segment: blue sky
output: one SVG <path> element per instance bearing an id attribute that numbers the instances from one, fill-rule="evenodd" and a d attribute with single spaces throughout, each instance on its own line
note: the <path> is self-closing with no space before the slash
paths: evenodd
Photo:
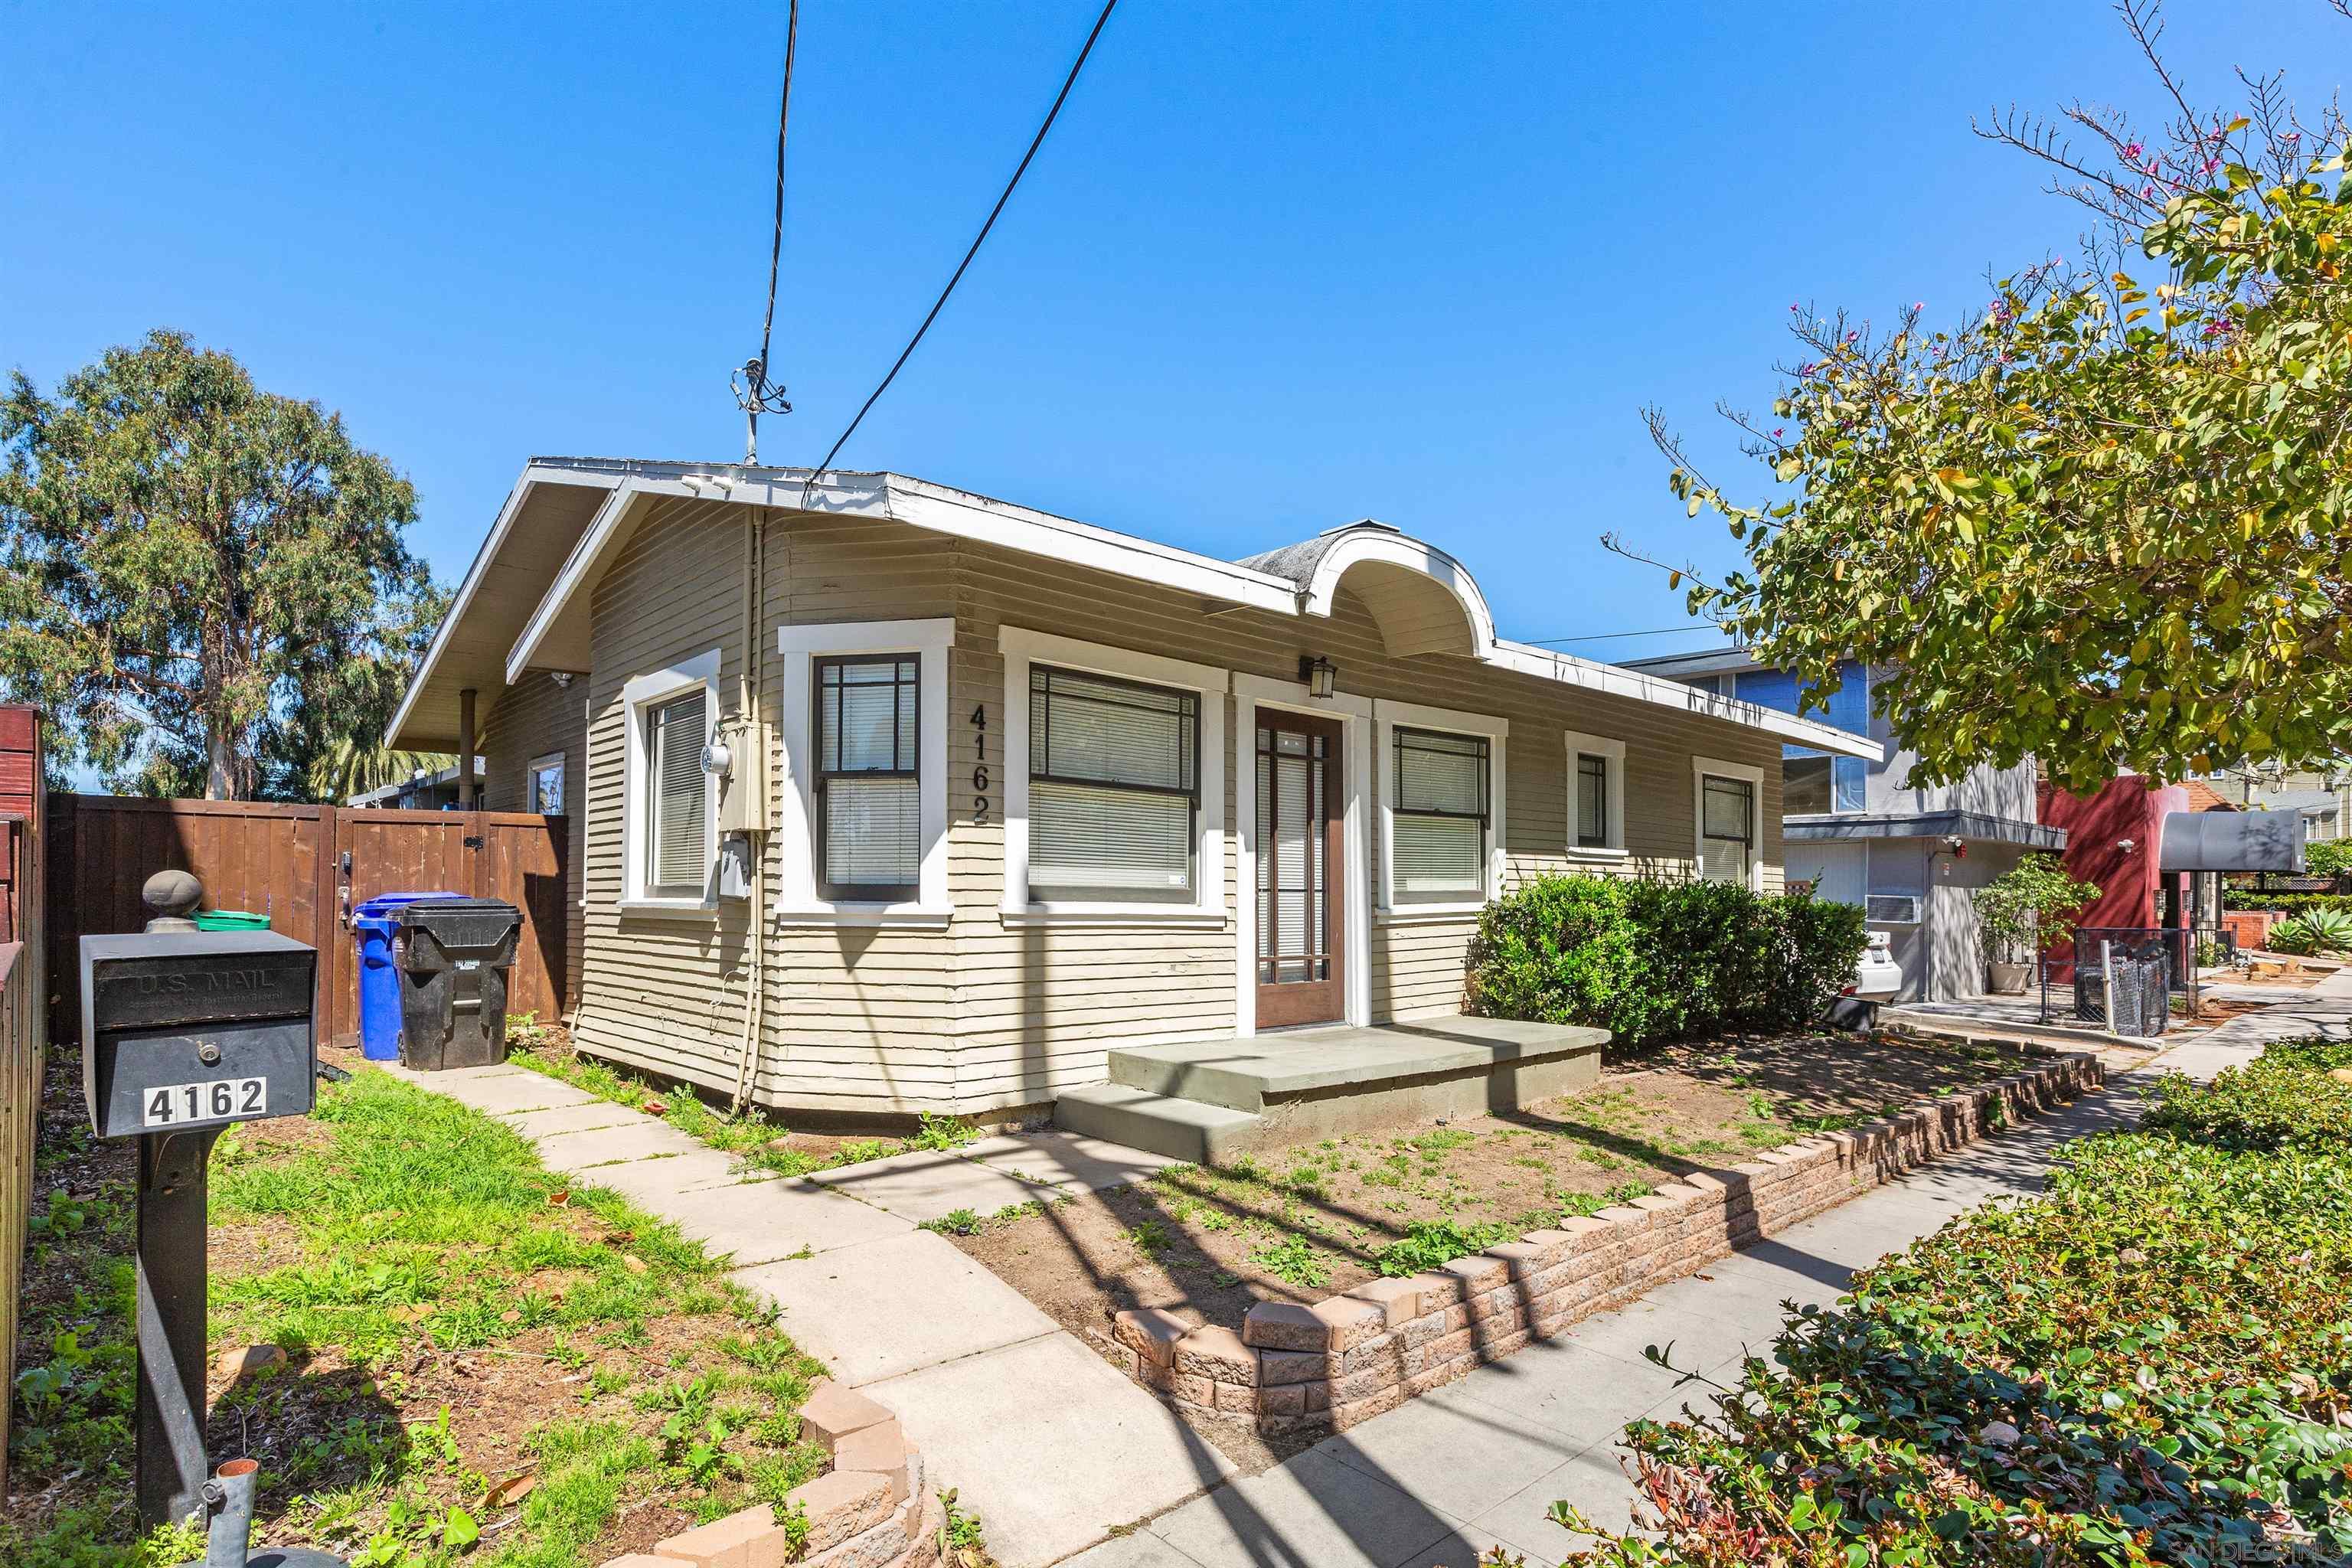
<path id="1" fill-rule="evenodd" d="M 1058 126 L 956 300 L 838 465 L 898 469 L 1232 558 L 1370 514 L 1444 544 L 1479 575 L 1507 634 L 1543 639 L 1685 622 L 1661 576 L 1601 551 L 1611 528 L 1661 553 L 1721 564 L 1732 551 L 1716 525 L 1684 521 L 1636 411 L 1661 403 L 1728 476 L 1713 402 L 1766 403 L 1790 302 L 1958 313 L 1984 277 L 2066 246 L 2081 224 L 2023 160 L 1971 136 L 1969 112 L 2082 96 L 2147 107 L 2150 83 L 2104 3 L 1716 5 L 1121 4 Z M 751 6 L 0 6 L 0 358 L 43 384 L 159 324 L 237 353 L 272 390 L 319 399 L 415 480 L 423 505 L 416 542 L 445 581 L 457 578 L 526 457 L 543 452 L 732 459 L 741 433 L 724 380 L 758 341 L 783 5 Z M 764 423 L 768 461 L 814 461 L 887 365 L 987 210 L 1093 18 L 1093 1 L 804 0 L 776 363 L 799 411 Z M 2352 32 L 2318 0 L 2175 0 L 2168 43 L 2191 89 L 2230 103 L 2230 68 L 2287 65 L 2305 102 L 2335 88 Z M 1700 637 L 1576 643 L 1595 658 L 1668 651 Z"/>

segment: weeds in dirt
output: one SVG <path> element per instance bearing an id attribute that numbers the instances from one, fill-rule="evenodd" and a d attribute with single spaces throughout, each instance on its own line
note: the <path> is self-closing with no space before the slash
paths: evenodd
<path id="1" fill-rule="evenodd" d="M 260 1123 L 225 1134 L 213 1160 L 212 1347 L 276 1346 L 286 1357 L 221 1392 L 213 1420 L 263 1465 L 257 1536 L 278 1544 L 326 1544 L 368 1568 L 466 1561 L 499 1568 L 566 1568 L 604 1560 L 595 1550 L 625 1507 L 659 1502 L 691 1518 L 714 1517 L 790 1476 L 803 1481 L 823 1469 L 823 1456 L 799 1443 L 797 1409 L 820 1371 L 698 1246 L 615 1194 L 550 1175 L 520 1137 L 492 1119 L 372 1070 L 323 1089 L 310 1123 Z M 79 1177 L 65 1164 L 65 1185 L 47 1195 L 29 1277 L 12 1479 L 38 1503 L 0 1525 L 0 1561 L 37 1568 L 178 1563 L 202 1555 L 202 1540 L 138 1541 L 129 1508 L 130 1415 L 134 1385 L 128 1184 Z M 677 1372 L 656 1385 L 640 1377 L 656 1331 Z M 498 1405 L 536 1396 L 541 1418 L 501 1429 Z"/>

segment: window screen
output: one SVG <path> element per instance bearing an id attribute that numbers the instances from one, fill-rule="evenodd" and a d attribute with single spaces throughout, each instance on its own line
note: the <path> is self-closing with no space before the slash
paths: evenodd
<path id="1" fill-rule="evenodd" d="M 1580 752 L 1577 756 L 1577 802 L 1576 845 L 1580 847 L 1612 847 L 1609 839 L 1608 760 L 1603 756 Z"/>
<path id="2" fill-rule="evenodd" d="M 1199 708 L 1195 694 L 1044 667 L 1033 667 L 1031 679 L 1029 881 L 1034 891 L 1049 898 L 1190 901 L 1195 897 L 1198 794 Z"/>
<path id="3" fill-rule="evenodd" d="M 659 896 L 701 898 L 709 870 L 708 842 L 708 793 L 699 756 L 707 739 L 707 690 L 698 689 L 646 709 L 646 750 L 649 776 L 647 864 L 645 872 L 648 890 Z"/>
<path id="4" fill-rule="evenodd" d="M 1491 747 L 1486 738 L 1401 729 L 1396 731 L 1391 831 L 1391 900 L 1404 902 L 1480 899 L 1486 894 Z"/>
<path id="5" fill-rule="evenodd" d="M 1748 884 L 1754 852 L 1755 785 L 1748 780 L 1706 775 L 1702 778 L 1701 821 L 1702 876 L 1708 879 Z"/>
<path id="6" fill-rule="evenodd" d="M 914 657 L 888 656 L 819 659 L 814 665 L 818 807 L 815 825 L 822 893 L 828 898 L 913 898 L 919 881 L 922 849 L 918 754 L 919 664 Z"/>

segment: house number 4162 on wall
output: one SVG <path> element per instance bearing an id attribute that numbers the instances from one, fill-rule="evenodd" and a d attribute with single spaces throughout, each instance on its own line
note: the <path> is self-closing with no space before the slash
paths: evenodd
<path id="1" fill-rule="evenodd" d="M 986 754 L 986 738 L 987 721 L 984 705 L 976 705 L 970 716 L 974 731 L 976 763 L 971 778 L 975 795 L 972 822 L 976 826 L 985 826 L 989 820 L 991 803 L 987 791 L 992 784 Z"/>

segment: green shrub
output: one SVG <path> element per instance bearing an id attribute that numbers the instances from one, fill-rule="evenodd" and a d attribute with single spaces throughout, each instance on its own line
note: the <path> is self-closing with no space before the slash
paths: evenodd
<path id="1" fill-rule="evenodd" d="M 2156 1087 L 2157 1102 L 2145 1119 L 2144 1127 L 2228 1149 L 2266 1151 L 2290 1149 L 2352 1155 L 2352 1086 L 2327 1077 L 2330 1070 L 2352 1064 L 2352 1041 L 2316 1036 L 2273 1043 L 2253 1062 L 2222 1070 L 2210 1085 L 2200 1085 L 2179 1074 L 2168 1074 Z"/>
<path id="2" fill-rule="evenodd" d="M 1673 882 L 1588 877 L 1543 877 L 1486 906 L 1472 949 L 1468 989 L 1472 1009 L 1482 1015 L 1608 1027 L 1620 1046 L 1633 1046 L 1733 1026 L 1783 1027 L 1811 1023 L 1851 979 L 1866 940 L 1861 909 L 1798 896 L 1763 895 L 1718 881 Z"/>
<path id="3" fill-rule="evenodd" d="M 1859 1275 L 1835 1310 L 1806 1309 L 1705 1415 L 1630 1430 L 1644 1492 L 1664 1518 L 1662 1541 L 1610 1536 L 1570 1561 L 1606 1568 L 1733 1563 L 2099 1564 L 2343 1562 L 2352 1553 L 2352 1089 L 2325 1076 L 2352 1057 L 2352 1042 L 2315 1039 L 2284 1043 L 2206 1090 L 2172 1079 L 2144 1130 L 2076 1143 L 2042 1196 L 1983 1207 Z M 2325 1119 L 2338 1129 L 2332 1142 L 2281 1131 Z"/>
<path id="4" fill-rule="evenodd" d="M 2288 916 L 2315 910 L 2326 910 L 2352 912 L 2352 894 L 2319 892 L 2265 892 L 2251 889 L 2224 888 L 2223 905 L 2225 910 L 2273 910 Z"/>

